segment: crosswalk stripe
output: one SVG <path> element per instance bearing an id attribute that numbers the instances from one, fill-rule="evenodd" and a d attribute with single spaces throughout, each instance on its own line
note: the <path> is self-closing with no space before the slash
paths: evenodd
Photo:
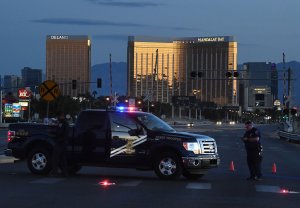
<path id="1" fill-rule="evenodd" d="M 263 192 L 276 193 L 280 193 L 280 189 L 281 190 L 279 186 L 263 185 L 256 185 L 256 191 L 259 192 Z"/>
<path id="2" fill-rule="evenodd" d="M 43 178 L 35 180 L 34 180 L 29 183 L 40 184 L 52 184 L 60 182 L 66 179 L 63 178 Z"/>
<path id="3" fill-rule="evenodd" d="M 131 180 L 133 181 L 124 182 L 126 183 L 121 183 L 120 186 L 129 186 L 134 187 L 132 186 L 137 186 L 142 183 L 142 180 Z"/>
<path id="4" fill-rule="evenodd" d="M 211 189 L 211 183 L 198 183 L 194 182 L 192 183 L 188 183 L 186 187 L 188 189 Z"/>

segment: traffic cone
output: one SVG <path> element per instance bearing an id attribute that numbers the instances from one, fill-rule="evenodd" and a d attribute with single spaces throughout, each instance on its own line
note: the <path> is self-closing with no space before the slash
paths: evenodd
<path id="1" fill-rule="evenodd" d="M 235 171 L 234 163 L 235 162 L 231 161 L 229 170 L 233 172 L 234 171 Z"/>
<path id="2" fill-rule="evenodd" d="M 272 169 L 272 173 L 275 174 L 276 174 L 277 170 L 276 164 L 274 163 L 273 162 Z"/>

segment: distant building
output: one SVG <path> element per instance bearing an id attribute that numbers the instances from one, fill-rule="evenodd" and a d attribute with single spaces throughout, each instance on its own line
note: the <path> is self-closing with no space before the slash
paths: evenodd
<path id="1" fill-rule="evenodd" d="M 240 102 L 244 110 L 251 111 L 257 109 L 266 109 L 274 107 L 274 101 L 278 99 L 278 72 L 274 63 L 268 62 L 250 62 L 248 63 L 244 63 L 241 75 L 242 80 L 240 84 L 240 90 L 241 94 L 240 98 Z"/>
<path id="2" fill-rule="evenodd" d="M 59 86 L 62 95 L 66 95 L 74 97 L 84 93 L 90 92 L 90 84 L 91 62 L 91 42 L 88 36 L 80 36 L 58 35 L 48 35 L 46 42 L 46 79 L 55 81 Z M 76 89 L 72 89 L 72 80 L 76 80 Z"/>
<path id="3" fill-rule="evenodd" d="M 165 103 L 172 103 L 172 96 L 195 96 L 198 102 L 212 102 L 220 106 L 234 106 L 238 105 L 237 82 L 235 78 L 225 78 L 226 72 L 237 70 L 237 42 L 233 36 L 201 37 L 175 38 L 164 38 L 150 37 L 130 36 L 128 39 L 127 61 L 128 65 L 128 96 L 139 97 L 150 95 L 153 101 L 157 101 Z"/>
<path id="4" fill-rule="evenodd" d="M 38 86 L 42 83 L 42 70 L 40 69 L 33 69 L 29 67 L 23 67 L 25 68 L 21 69 L 22 83 L 23 87 L 30 87 L 31 91 L 36 93 L 37 87 Z"/>
<path id="5" fill-rule="evenodd" d="M 22 80 L 19 76 L 15 75 L 4 75 L 3 82 L 4 93 L 6 94 L 10 94 L 10 93 L 15 96 L 17 96 L 18 90 L 21 86 L 22 88 Z"/>

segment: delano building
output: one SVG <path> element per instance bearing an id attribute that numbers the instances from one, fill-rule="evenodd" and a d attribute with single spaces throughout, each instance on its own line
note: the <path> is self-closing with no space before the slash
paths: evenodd
<path id="1" fill-rule="evenodd" d="M 46 79 L 55 81 L 59 86 L 61 94 L 67 96 L 76 97 L 81 94 L 85 94 L 86 92 L 90 92 L 90 84 L 91 62 L 91 42 L 88 36 L 80 36 L 58 35 L 48 35 L 46 42 Z M 72 80 L 76 80 L 76 89 L 72 89 Z"/>
<path id="2" fill-rule="evenodd" d="M 220 106 L 234 106 L 238 104 L 237 93 L 237 80 L 233 77 L 226 78 L 226 72 L 232 72 L 237 70 L 237 43 L 233 36 L 202 37 L 180 38 L 163 38 L 135 36 L 128 36 L 128 43 L 127 59 L 128 67 L 128 96 L 136 97 L 151 96 L 153 101 L 157 101 L 165 103 L 171 103 L 173 96 L 195 96 L 198 102 L 213 102 Z"/>

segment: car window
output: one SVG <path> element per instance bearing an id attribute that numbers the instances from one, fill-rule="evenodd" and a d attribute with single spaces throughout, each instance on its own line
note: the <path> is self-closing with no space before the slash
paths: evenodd
<path id="1" fill-rule="evenodd" d="M 90 129 L 96 128 L 96 129 L 100 130 L 105 128 L 106 124 L 106 116 L 105 112 L 100 112 L 102 111 L 97 112 L 91 111 L 85 111 L 80 114 L 79 119 L 78 119 L 76 124 L 79 128 L 81 132 L 84 132 Z"/>
<path id="2" fill-rule="evenodd" d="M 111 118 L 111 127 L 112 131 L 127 132 L 131 129 L 139 129 L 140 127 L 140 125 L 138 124 L 130 117 L 125 113 L 117 112 L 113 112 L 110 114 Z"/>

